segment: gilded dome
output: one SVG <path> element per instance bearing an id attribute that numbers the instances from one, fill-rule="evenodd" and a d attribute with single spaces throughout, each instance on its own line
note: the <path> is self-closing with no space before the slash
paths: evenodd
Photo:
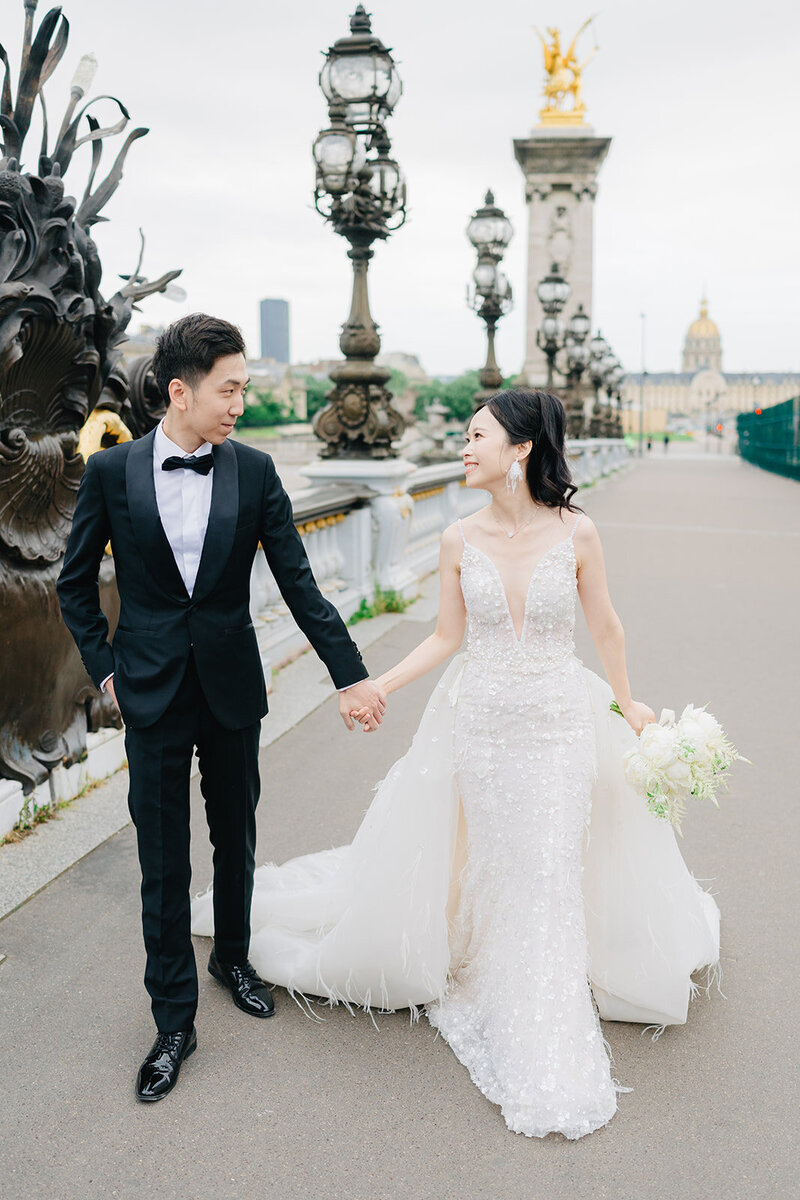
<path id="1" fill-rule="evenodd" d="M 687 337 L 692 338 L 720 338 L 719 329 L 713 320 L 709 318 L 707 301 L 704 299 L 701 304 L 699 317 L 694 320 L 689 327 L 687 333 Z"/>
<path id="2" fill-rule="evenodd" d="M 722 371 L 722 349 L 720 332 L 717 325 L 708 315 L 708 305 L 705 295 L 701 302 L 699 315 L 688 328 L 684 343 L 682 363 L 682 371 L 691 373 L 708 368 L 718 371 Z"/>

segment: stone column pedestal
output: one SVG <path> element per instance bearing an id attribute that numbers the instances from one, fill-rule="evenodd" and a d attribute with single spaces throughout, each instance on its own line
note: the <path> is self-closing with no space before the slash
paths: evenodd
<path id="1" fill-rule="evenodd" d="M 416 469 L 415 465 L 403 459 L 341 459 L 315 460 L 303 468 L 302 473 L 314 486 L 326 483 L 355 483 L 374 492 L 375 496 L 370 505 L 373 522 L 373 547 L 372 558 L 375 586 L 384 591 L 396 591 L 406 598 L 416 597 L 418 590 L 417 574 L 407 565 L 405 557 L 414 504 L 407 490 L 408 481 Z"/>
<path id="2" fill-rule="evenodd" d="M 536 288 L 554 263 L 572 288 L 571 295 L 562 315 L 567 321 L 580 302 L 587 314 L 592 315 L 593 243 L 593 215 L 598 173 L 611 145 L 611 139 L 594 136 L 590 126 L 555 127 L 534 128 L 529 138 L 514 140 L 515 156 L 524 174 L 529 215 L 525 360 L 518 382 L 529 387 L 545 386 L 547 378 L 547 360 L 535 341 L 543 315 Z"/>

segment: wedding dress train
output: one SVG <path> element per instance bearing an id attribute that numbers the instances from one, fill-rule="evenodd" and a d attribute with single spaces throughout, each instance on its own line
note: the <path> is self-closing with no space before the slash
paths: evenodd
<path id="1" fill-rule="evenodd" d="M 624 779 L 622 757 L 636 740 L 627 722 L 610 711 L 611 688 L 575 659 L 573 634 L 577 597 L 573 533 L 540 558 L 529 584 L 521 633 L 517 637 L 499 572 L 486 554 L 465 540 L 460 576 L 468 617 L 466 650 L 454 659 L 434 690 L 409 749 L 382 781 L 351 844 L 256 870 L 250 958 L 263 977 L 294 992 L 367 1008 L 393 1010 L 422 1005 L 483 1093 L 500 1107 L 510 1129 L 535 1137 L 555 1131 L 577 1139 L 610 1121 L 620 1086 L 613 1078 L 598 1018 L 662 1025 L 685 1023 L 695 970 L 719 963 L 719 909 L 685 867 L 671 827 L 654 817 Z M 193 933 L 213 934 L 212 899 L 208 893 L 193 901 Z"/>

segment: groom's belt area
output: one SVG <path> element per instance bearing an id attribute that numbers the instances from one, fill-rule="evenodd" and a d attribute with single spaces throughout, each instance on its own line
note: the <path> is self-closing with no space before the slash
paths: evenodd
<path id="1" fill-rule="evenodd" d="M 188 605 L 152 614 L 122 612 L 114 634 L 113 641 L 118 635 L 183 641 L 187 636 L 191 643 L 197 637 L 211 639 L 228 636 L 254 629 L 248 608 L 226 613 L 222 615 L 215 609 L 208 610 L 199 605 Z"/>

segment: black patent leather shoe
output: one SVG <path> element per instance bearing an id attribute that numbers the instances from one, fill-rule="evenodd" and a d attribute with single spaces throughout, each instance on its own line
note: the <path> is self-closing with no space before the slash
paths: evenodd
<path id="1" fill-rule="evenodd" d="M 252 965 L 247 961 L 243 964 L 226 964 L 218 961 L 215 950 L 212 950 L 208 964 L 209 973 L 229 990 L 237 1007 L 250 1015 L 262 1018 L 272 1017 L 274 1010 L 274 1001 L 268 986 L 260 978 Z"/>
<path id="2" fill-rule="evenodd" d="M 194 1027 L 188 1031 L 169 1033 L 159 1033 L 150 1052 L 139 1069 L 136 1087 L 136 1095 L 139 1100 L 146 1103 L 158 1101 L 169 1093 L 176 1084 L 182 1062 L 192 1054 L 198 1045 Z"/>

